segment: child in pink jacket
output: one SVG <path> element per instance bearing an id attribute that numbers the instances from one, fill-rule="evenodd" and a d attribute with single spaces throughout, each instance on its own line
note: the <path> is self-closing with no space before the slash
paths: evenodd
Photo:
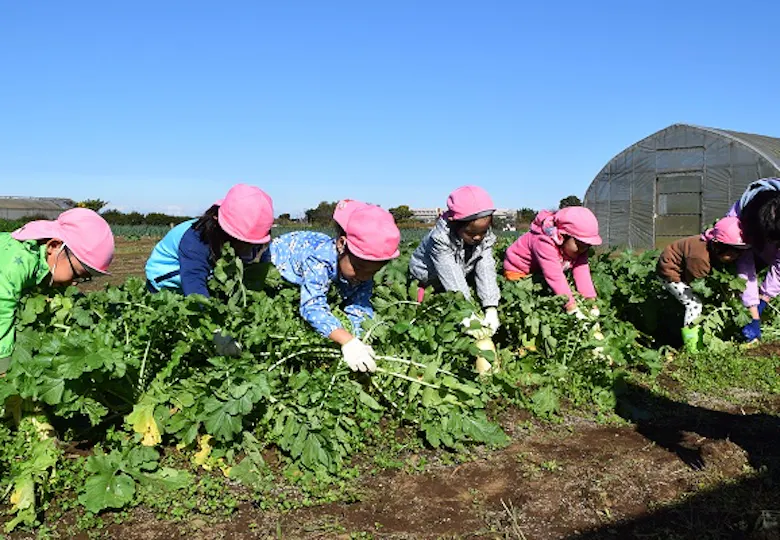
<path id="1" fill-rule="evenodd" d="M 602 240 L 599 235 L 597 218 L 589 209 L 579 206 L 563 208 L 556 212 L 542 211 L 536 216 L 528 232 L 521 236 L 506 252 L 504 264 L 504 271 L 506 279 L 514 281 L 540 271 L 555 294 L 569 297 L 565 307 L 568 313 L 581 316 L 564 271 L 571 270 L 577 290 L 584 298 L 595 299 L 597 295 L 591 277 L 588 262 L 588 248 L 602 244 Z M 591 314 L 598 317 L 598 310 L 593 308 Z"/>

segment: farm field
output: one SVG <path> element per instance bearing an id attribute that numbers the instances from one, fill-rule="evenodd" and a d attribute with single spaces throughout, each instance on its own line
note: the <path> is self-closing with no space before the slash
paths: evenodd
<path id="1" fill-rule="evenodd" d="M 556 299 L 542 296 L 539 284 L 503 284 L 502 328 L 496 339 L 503 371 L 484 381 L 471 374 L 472 347 L 451 322 L 469 305 L 443 294 L 413 306 L 402 259 L 377 277 L 375 348 L 392 357 L 419 361 L 423 367 L 383 364 L 389 372 L 369 378 L 352 376 L 295 321 L 295 291 L 278 283 L 271 275 L 244 274 L 250 293 L 235 283 L 245 270 L 228 261 L 219 267 L 215 288 L 231 308 L 206 312 L 216 320 L 255 330 L 241 338 L 252 352 L 233 367 L 208 361 L 199 350 L 206 331 L 183 298 L 149 299 L 125 280 L 143 275 L 143 265 L 155 239 L 118 240 L 112 277 L 88 284 L 91 301 L 68 292 L 75 304 L 40 308 L 37 322 L 23 321 L 24 331 L 57 333 L 57 339 L 91 350 L 99 334 L 117 331 L 99 316 L 86 321 L 79 308 L 112 315 L 126 323 L 125 373 L 137 391 L 126 394 L 114 383 L 116 368 L 102 365 L 63 377 L 64 392 L 56 399 L 37 381 L 35 389 L 46 403 L 34 412 L 45 413 L 59 434 L 57 466 L 36 478 L 36 509 L 30 522 L 18 524 L 7 538 L 543 538 L 773 538 L 780 501 L 779 347 L 771 342 L 749 350 L 725 340 L 738 324 L 739 310 L 730 299 L 737 284 L 725 273 L 698 285 L 711 302 L 704 316 L 708 352 L 690 356 L 668 348 L 678 316 L 675 304 L 659 297 L 652 281 L 652 254 L 599 256 L 593 265 L 603 315 L 597 327 L 560 316 Z M 101 474 L 91 460 L 96 448 L 125 460 L 113 469 L 113 478 L 129 476 L 135 491 L 126 498 L 122 485 L 106 484 L 116 499 L 98 499 L 84 487 Z M 174 366 L 164 354 L 152 362 L 149 350 L 175 355 L 181 339 L 173 332 L 152 336 L 139 323 L 194 325 L 185 338 L 193 348 Z M 230 414 L 231 387 L 267 385 L 284 406 L 274 409 L 266 394 L 253 397 L 249 412 Z M 280 416 L 311 428 L 302 448 L 272 425 Z M 43 356 L 53 346 L 72 360 L 96 361 L 49 341 L 29 346 Z M 14 464 L 2 457 L 3 491 L 15 492 Z M 132 402 L 127 405 L 82 385 L 97 381 Z M 194 388 L 209 389 L 217 398 L 209 404 L 196 395 L 192 404 L 181 406 Z M 343 438 L 328 422 L 344 417 L 356 423 Z M 144 445 L 152 424 L 163 433 L 159 443 Z M 0 448 L 15 448 L 12 434 L 2 432 Z M 240 307 L 247 293 L 249 306 L 263 304 L 263 313 Z M 772 320 L 765 331 L 771 341 L 779 336 Z M 145 405 L 150 416 L 126 420 Z M 26 392 L 28 382 L 20 372 L 15 383 Z M 301 398 L 282 390 L 287 384 L 299 389 Z M 302 416 L 284 416 L 298 402 Z M 187 415 L 187 408 L 205 416 L 203 422 Z M 12 505 L 6 505 L 6 525 L 14 515 Z M 303 410 L 324 411 L 308 418 Z M 440 386 L 427 395 L 425 384 Z M 55 377 L 46 367 L 41 376 Z"/>

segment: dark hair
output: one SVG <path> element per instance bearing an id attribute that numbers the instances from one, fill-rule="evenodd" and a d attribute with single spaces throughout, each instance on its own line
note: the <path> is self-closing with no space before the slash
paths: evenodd
<path id="1" fill-rule="evenodd" d="M 334 220 L 333 222 L 333 226 L 335 230 L 336 236 L 337 242 L 339 237 L 347 237 L 347 234 L 343 227 L 339 223 Z M 349 244 L 345 244 L 345 248 L 343 253 L 337 253 L 337 257 L 340 259 L 341 258 L 349 253 Z"/>
<path id="2" fill-rule="evenodd" d="M 200 233 L 200 237 L 203 242 L 209 245 L 211 261 L 217 261 L 221 256 L 223 245 L 229 241 L 230 237 L 222 228 L 219 224 L 218 219 L 219 205 L 213 205 L 193 224 L 192 228 Z"/>
<path id="3" fill-rule="evenodd" d="M 763 191 L 756 194 L 746 206 L 741 211 L 740 220 L 746 240 L 758 249 L 762 249 L 767 242 L 775 243 L 780 242 L 780 191 Z"/>
<path id="4" fill-rule="evenodd" d="M 717 258 L 729 252 L 734 252 L 738 253 L 743 251 L 748 248 L 743 248 L 727 244 L 713 240 L 708 242 L 707 248 L 711 256 Z"/>

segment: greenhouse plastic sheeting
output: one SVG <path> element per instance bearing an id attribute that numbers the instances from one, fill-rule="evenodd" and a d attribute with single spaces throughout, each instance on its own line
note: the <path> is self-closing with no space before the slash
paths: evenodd
<path id="1" fill-rule="evenodd" d="M 596 176 L 585 195 L 584 204 L 594 211 L 599 221 L 602 234 L 608 246 L 626 246 L 634 248 L 648 248 L 667 244 L 675 239 L 675 234 L 693 234 L 723 216 L 751 182 L 764 177 L 780 176 L 780 139 L 763 136 L 676 123 L 636 143 L 613 158 Z"/>

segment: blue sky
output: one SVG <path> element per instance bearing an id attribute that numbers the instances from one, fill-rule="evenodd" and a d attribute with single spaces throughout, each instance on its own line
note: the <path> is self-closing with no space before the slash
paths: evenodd
<path id="1" fill-rule="evenodd" d="M 637 140 L 673 123 L 682 122 L 780 136 L 780 54 L 776 40 L 780 2 L 674 1 L 638 2 L 404 1 L 241 1 L 27 2 L 0 0 L 0 194 L 106 199 L 118 208 L 197 214 L 238 181 L 259 185 L 273 197 L 277 212 L 299 213 L 321 201 L 352 197 L 388 206 L 438 206 L 453 188 L 470 182 L 486 187 L 499 207 L 552 207 L 566 194 L 582 195 L 595 174 L 614 155 Z"/>

